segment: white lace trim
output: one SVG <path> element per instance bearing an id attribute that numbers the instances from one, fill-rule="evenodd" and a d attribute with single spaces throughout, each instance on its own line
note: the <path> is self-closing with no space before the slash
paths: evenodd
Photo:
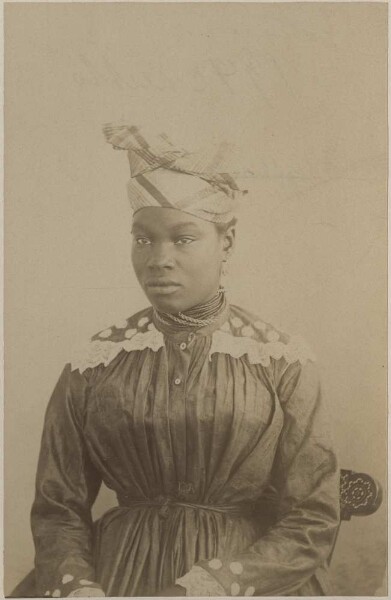
<path id="1" fill-rule="evenodd" d="M 207 571 L 201 567 L 196 565 L 191 568 L 191 570 L 182 577 L 176 580 L 176 584 L 180 585 L 186 589 L 186 597 L 211 597 L 226 596 L 226 592 L 219 582 Z"/>
<path id="2" fill-rule="evenodd" d="M 212 342 L 209 354 L 209 361 L 214 353 L 223 353 L 228 354 L 234 358 L 239 358 L 247 354 L 250 364 L 260 364 L 266 367 L 270 365 L 270 358 L 278 360 L 284 357 L 288 365 L 297 361 L 304 365 L 308 360 L 314 361 L 315 357 L 305 340 L 299 336 L 292 336 L 287 344 L 280 341 L 260 342 L 253 338 L 240 336 L 235 336 L 220 329 L 214 332 L 212 336 Z"/>
<path id="3" fill-rule="evenodd" d="M 142 350 L 149 348 L 156 352 L 164 345 L 164 335 L 151 324 L 147 332 L 140 332 L 135 329 L 129 330 L 125 335 L 132 331 L 131 339 L 125 339 L 118 342 L 94 340 L 90 342 L 76 353 L 75 357 L 71 364 L 72 371 L 77 369 L 82 373 L 89 368 L 93 368 L 101 364 L 107 366 L 123 349 L 127 352 Z"/>
<path id="4" fill-rule="evenodd" d="M 297 361 L 304 365 L 308 360 L 314 361 L 315 357 L 305 340 L 299 336 L 292 336 L 287 344 L 279 341 L 279 334 L 274 330 L 270 330 L 267 334 L 268 342 L 261 342 L 249 336 L 256 334 L 254 330 L 250 325 L 245 326 L 241 320 L 235 317 L 230 322 L 237 326 L 242 325 L 240 331 L 246 335 L 235 335 L 231 332 L 228 321 L 222 327 L 213 333 L 211 347 L 209 353 L 209 361 L 214 353 L 228 354 L 234 358 L 239 358 L 247 354 L 250 364 L 260 364 L 266 367 L 270 365 L 270 358 L 278 360 L 284 357 L 288 365 Z M 146 331 L 142 332 L 136 329 L 127 329 L 124 334 L 126 339 L 116 342 L 104 339 L 112 334 L 112 330 L 105 330 L 99 334 L 100 339 L 92 341 L 82 347 L 76 352 L 71 364 L 72 371 L 77 369 L 82 373 L 89 368 L 94 368 L 102 363 L 106 367 L 123 349 L 127 352 L 142 350 L 149 348 L 155 352 L 164 346 L 164 335 L 150 322 Z M 143 326 L 150 321 L 146 318 L 142 318 L 137 325 Z"/>

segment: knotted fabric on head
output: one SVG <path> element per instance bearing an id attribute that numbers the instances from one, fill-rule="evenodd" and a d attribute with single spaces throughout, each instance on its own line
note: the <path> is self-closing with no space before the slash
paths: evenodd
<path id="1" fill-rule="evenodd" d="M 247 192 L 239 189 L 232 176 L 223 170 L 222 166 L 228 145 L 222 143 L 214 153 L 195 154 L 174 146 L 164 134 L 145 139 L 136 126 L 107 124 L 103 128 L 106 139 L 115 149 L 127 151 L 131 177 L 127 187 L 129 201 L 134 212 L 144 207 L 153 206 L 177 209 L 208 221 L 219 223 L 227 223 L 232 220 L 240 197 Z"/>

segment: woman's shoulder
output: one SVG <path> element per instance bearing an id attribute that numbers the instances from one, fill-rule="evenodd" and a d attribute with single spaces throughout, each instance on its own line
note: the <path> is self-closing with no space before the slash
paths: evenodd
<path id="1" fill-rule="evenodd" d="M 249 346 L 248 356 L 263 357 L 261 363 L 265 366 L 269 365 L 271 359 L 278 360 L 283 359 L 285 363 L 306 363 L 308 360 L 315 361 L 315 356 L 307 341 L 299 333 L 289 333 L 274 325 L 268 321 L 260 317 L 260 315 L 241 307 L 231 304 L 229 320 L 225 327 L 227 333 L 236 338 L 235 345 L 242 344 L 244 349 L 245 342 Z"/>
<path id="2" fill-rule="evenodd" d="M 288 343 L 292 337 L 292 335 L 264 319 L 258 314 L 236 305 L 231 304 L 230 321 L 233 333 L 237 335 L 246 335 L 250 334 L 259 341 L 265 343 L 279 341 L 283 343 Z"/>
<path id="3" fill-rule="evenodd" d="M 128 339 L 138 332 L 146 332 L 152 323 L 152 314 L 153 308 L 150 306 L 140 310 L 129 317 L 120 319 L 110 326 L 99 331 L 92 336 L 90 341 L 111 341 L 115 342 Z"/>
<path id="4" fill-rule="evenodd" d="M 152 308 L 151 306 L 138 311 L 129 317 L 118 320 L 113 325 L 104 328 L 100 330 L 85 341 L 78 344 L 74 352 L 71 362 L 71 370 L 77 370 L 81 373 L 90 368 L 94 368 L 101 365 L 107 366 L 121 350 L 140 349 L 144 344 L 154 348 L 158 343 L 161 344 L 161 340 L 156 340 L 158 333 L 153 324 L 152 319 Z"/>

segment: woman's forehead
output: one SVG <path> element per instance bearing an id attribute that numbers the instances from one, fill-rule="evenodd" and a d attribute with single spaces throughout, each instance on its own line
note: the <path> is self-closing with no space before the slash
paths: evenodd
<path id="1" fill-rule="evenodd" d="M 146 207 L 137 211 L 133 217 L 132 231 L 140 229 L 157 231 L 166 230 L 170 231 L 173 230 L 187 228 L 202 230 L 213 226 L 213 224 L 199 218 L 176 209 L 155 207 Z"/>

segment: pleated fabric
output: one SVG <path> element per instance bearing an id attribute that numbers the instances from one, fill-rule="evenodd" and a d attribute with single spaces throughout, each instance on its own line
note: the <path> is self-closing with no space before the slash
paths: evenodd
<path id="1" fill-rule="evenodd" d="M 134 596 L 155 595 L 198 564 L 215 576 L 231 596 L 232 584 L 257 595 L 313 595 L 329 593 L 326 564 L 339 520 L 339 472 L 320 391 L 316 365 L 302 356 L 292 357 L 282 349 L 289 346 L 289 337 L 242 309 L 229 305 L 216 322 L 195 332 L 171 333 L 154 320 L 151 307 L 131 317 L 122 328 L 114 327 L 94 337 L 113 344 L 123 343 L 129 330 L 157 328 L 163 343 L 139 350 L 114 352 L 112 360 L 82 370 L 66 365 L 51 398 L 45 419 L 37 477 L 36 496 L 32 510 L 32 528 L 36 550 L 37 589 L 41 595 L 66 595 L 86 581 L 103 589 L 107 596 Z M 215 333 L 224 331 L 239 339 L 250 327 L 260 344 L 271 341 L 276 358 L 271 357 L 268 366 L 249 360 L 248 354 L 220 350 L 210 354 Z M 102 481 L 118 495 L 119 506 L 108 511 L 93 525 L 90 512 Z M 229 569 L 232 562 L 240 563 L 243 572 L 239 578 Z M 222 566 L 218 571 L 210 566 L 217 557 Z M 274 500 L 267 509 L 264 499 L 270 497 Z"/>

